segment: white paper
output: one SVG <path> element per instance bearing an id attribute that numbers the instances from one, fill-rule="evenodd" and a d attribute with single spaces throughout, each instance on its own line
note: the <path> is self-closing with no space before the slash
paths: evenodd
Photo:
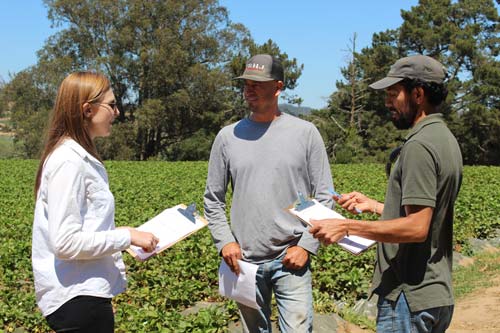
<path id="1" fill-rule="evenodd" d="M 240 270 L 239 276 L 232 272 L 224 260 L 222 260 L 219 270 L 219 293 L 223 296 L 227 297 L 247 306 L 256 309 L 260 309 L 260 307 L 257 303 L 256 298 L 256 273 L 259 266 L 254 264 L 238 260 Z"/>
<path id="2" fill-rule="evenodd" d="M 313 199 L 314 205 L 300 211 L 298 211 L 294 208 L 288 209 L 292 214 L 296 216 L 304 222 L 309 226 L 312 226 L 310 222 L 311 219 L 317 220 L 333 218 L 340 219 L 346 219 L 342 215 L 320 204 L 317 200 Z M 347 236 L 339 240 L 337 243 L 342 247 L 354 254 L 358 254 L 365 250 L 377 242 L 361 237 L 353 235 L 350 236 Z"/>
<path id="3" fill-rule="evenodd" d="M 151 252 L 146 252 L 139 247 L 131 245 L 130 249 L 133 250 L 140 260 L 144 260 L 155 254 L 160 250 L 169 246 L 195 231 L 202 228 L 206 225 L 201 219 L 196 218 L 194 223 L 180 212 L 177 210 L 186 208 L 182 205 L 178 205 L 165 210 L 147 222 L 137 228 L 139 230 L 153 233 L 159 240 L 155 251 Z"/>

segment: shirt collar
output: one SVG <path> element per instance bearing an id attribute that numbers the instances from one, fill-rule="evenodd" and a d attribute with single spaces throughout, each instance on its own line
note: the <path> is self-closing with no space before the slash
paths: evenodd
<path id="1" fill-rule="evenodd" d="M 410 130 L 406 136 L 405 138 L 405 142 L 424 128 L 425 126 L 436 123 L 444 123 L 443 115 L 440 113 L 436 113 L 434 114 L 430 114 L 425 117 L 420 121 L 412 128 Z"/>
<path id="2" fill-rule="evenodd" d="M 70 148 L 78 154 L 82 159 L 86 159 L 90 161 L 95 164 L 102 165 L 102 163 L 92 155 L 73 139 L 71 138 L 66 138 L 62 144 Z"/>

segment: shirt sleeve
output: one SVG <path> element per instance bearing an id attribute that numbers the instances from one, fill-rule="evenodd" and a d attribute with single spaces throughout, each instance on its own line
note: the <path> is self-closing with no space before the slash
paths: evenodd
<path id="1" fill-rule="evenodd" d="M 437 186 L 437 171 L 436 162 L 431 150 L 419 142 L 415 141 L 408 141 L 405 145 L 400 157 L 402 165 L 402 205 L 416 205 L 430 207 L 435 207 Z"/>
<path id="2" fill-rule="evenodd" d="M 233 235 L 226 217 L 226 195 L 228 184 L 230 179 L 228 162 L 225 157 L 221 135 L 219 134 L 216 138 L 213 144 L 209 160 L 208 171 L 206 186 L 204 197 L 204 213 L 208 222 L 208 226 L 216 247 L 220 253 L 224 246 L 231 242 L 236 242 L 234 235 Z"/>
<path id="3" fill-rule="evenodd" d="M 324 143 L 318 130 L 312 124 L 312 127 L 308 149 L 308 170 L 311 188 L 311 195 L 323 205 L 329 208 L 333 208 L 333 198 L 329 191 L 333 186 L 331 171 Z M 298 243 L 297 244 L 315 255 L 319 247 L 319 241 L 312 237 L 310 233 L 306 231 L 302 235 Z"/>
<path id="4" fill-rule="evenodd" d="M 59 165 L 47 178 L 48 208 L 48 220 L 49 242 L 57 258 L 65 260 L 76 259 L 80 260 L 91 259 L 106 256 L 130 247 L 130 232 L 125 229 L 117 229 L 102 231 L 83 231 L 83 223 L 84 219 L 81 212 L 85 206 L 86 196 L 86 191 L 84 179 L 84 170 L 75 162 L 66 161 Z"/>

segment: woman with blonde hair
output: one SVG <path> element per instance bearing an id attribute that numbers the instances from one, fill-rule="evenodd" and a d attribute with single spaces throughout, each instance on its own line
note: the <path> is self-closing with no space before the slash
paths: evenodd
<path id="1" fill-rule="evenodd" d="M 140 247 L 149 252 L 155 249 L 158 240 L 153 234 L 128 227 L 115 228 L 114 217 L 114 198 L 109 189 L 107 173 L 94 145 L 94 138 L 109 136 L 114 118 L 120 114 L 109 81 L 103 74 L 89 72 L 76 72 L 66 77 L 60 85 L 49 125 L 47 139 L 41 158 L 36 178 L 35 193 L 36 199 L 32 245 L 32 261 L 37 303 L 51 328 L 57 332 L 114 332 L 114 319 L 111 298 L 126 289 L 125 267 L 120 253 L 132 244 Z"/>

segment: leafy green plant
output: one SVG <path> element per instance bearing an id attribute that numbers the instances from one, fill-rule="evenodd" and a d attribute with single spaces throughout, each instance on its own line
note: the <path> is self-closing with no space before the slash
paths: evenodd
<path id="1" fill-rule="evenodd" d="M 125 252 L 124 257 L 127 266 L 128 290 L 113 300 L 116 310 L 116 332 L 224 332 L 229 322 L 238 318 L 236 303 L 221 298 L 218 293 L 218 266 L 221 260 L 214 246 L 208 229 L 205 228 L 147 262 L 137 262 Z M 10 333 L 20 326 L 30 332 L 50 332 L 35 304 L 30 256 L 31 252 L 31 232 L 34 204 L 33 185 L 37 162 L 33 160 L 0 160 L 0 289 L 0 329 Z M 195 203 L 202 212 L 207 166 L 207 162 L 125 162 L 111 161 L 105 163 L 109 174 L 111 188 L 116 200 L 116 225 L 138 226 L 168 207 L 181 203 Z M 370 282 L 374 260 L 374 249 L 359 256 L 353 256 L 335 246 L 321 247 L 318 256 L 312 258 L 313 288 L 316 311 L 326 312 L 335 311 L 334 299 L 352 305 L 358 299 L 366 296 Z M 500 184 L 500 167 L 465 167 L 464 180 L 456 207 L 455 241 L 458 247 L 466 250 L 468 237 L 489 237 L 499 225 L 500 202 L 497 195 Z M 386 180 L 382 165 L 376 164 L 332 165 L 336 191 L 343 192 L 358 190 L 381 201 L 384 197 Z M 182 311 L 201 301 L 213 302 L 213 306 L 190 315 L 181 315 Z M 363 219 L 377 219 L 373 215 L 363 214 Z M 343 214 L 351 218 L 362 218 L 339 210 Z"/>
<path id="2" fill-rule="evenodd" d="M 454 292 L 455 297 L 458 299 L 462 298 L 478 289 L 493 286 L 500 271 L 500 250 L 496 251 L 486 251 L 475 256 L 473 264 L 466 266 L 459 267 L 453 274 Z"/>

